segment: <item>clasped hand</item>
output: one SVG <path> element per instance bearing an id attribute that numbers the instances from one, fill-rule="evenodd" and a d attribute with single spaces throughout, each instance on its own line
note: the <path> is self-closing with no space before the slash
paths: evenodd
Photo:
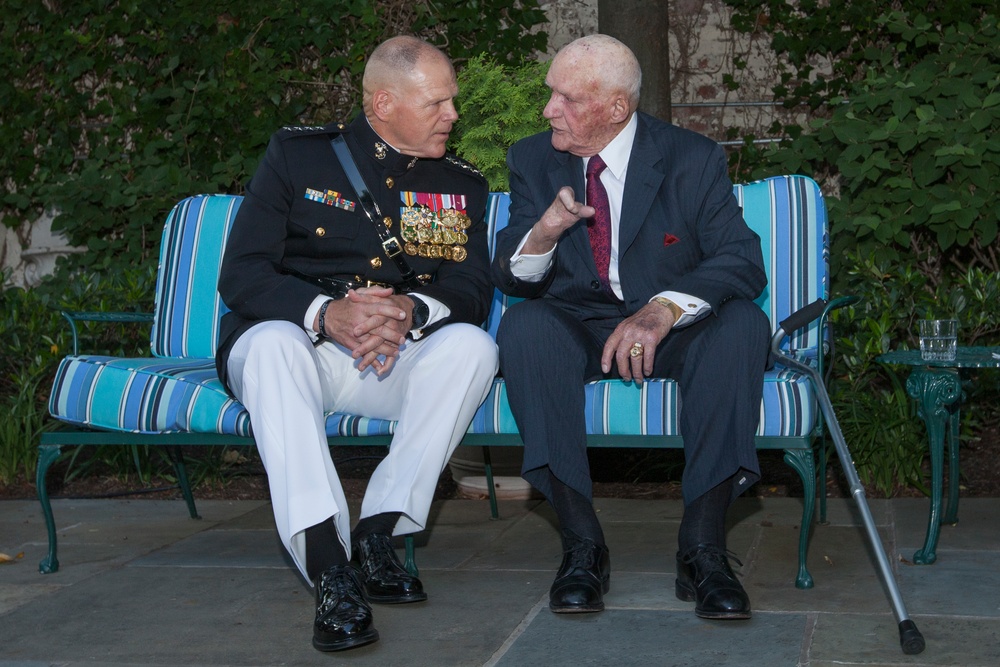
<path id="1" fill-rule="evenodd" d="M 413 301 L 406 296 L 394 294 L 392 288 L 368 287 L 348 291 L 347 296 L 330 304 L 325 319 L 325 332 L 328 337 L 350 350 L 354 359 L 359 359 L 358 370 L 363 371 L 371 365 L 379 376 L 389 371 L 398 356 L 400 347 L 405 341 L 407 332 L 412 328 Z"/>

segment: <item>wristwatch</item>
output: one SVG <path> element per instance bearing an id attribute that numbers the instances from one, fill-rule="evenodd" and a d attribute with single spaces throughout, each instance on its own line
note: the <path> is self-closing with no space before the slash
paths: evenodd
<path id="1" fill-rule="evenodd" d="M 655 296 L 651 301 L 655 302 L 667 308 L 674 316 L 674 322 L 676 323 L 684 313 L 678 305 L 666 298 L 661 296 Z"/>
<path id="2" fill-rule="evenodd" d="M 412 300 L 414 305 L 412 312 L 412 328 L 417 330 L 421 329 L 426 325 L 429 318 L 429 306 L 423 301 L 417 297 L 411 294 L 405 295 Z"/>

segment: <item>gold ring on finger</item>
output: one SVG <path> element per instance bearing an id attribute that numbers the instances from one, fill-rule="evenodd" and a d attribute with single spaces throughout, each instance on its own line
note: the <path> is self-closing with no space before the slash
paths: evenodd
<path id="1" fill-rule="evenodd" d="M 631 348 L 629 352 L 630 356 L 634 358 L 639 356 L 643 354 L 643 346 L 640 342 L 635 342 Z"/>

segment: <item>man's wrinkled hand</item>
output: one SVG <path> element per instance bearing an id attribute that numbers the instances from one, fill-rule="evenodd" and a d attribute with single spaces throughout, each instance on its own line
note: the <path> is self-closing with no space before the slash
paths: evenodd
<path id="1" fill-rule="evenodd" d="M 358 370 L 362 371 L 370 365 L 375 368 L 378 375 L 383 375 L 389 371 L 398 355 L 400 346 L 405 342 L 407 332 L 412 328 L 413 301 L 404 295 L 394 295 L 390 289 L 387 294 L 380 292 L 377 296 L 364 292 L 349 293 L 347 298 L 355 300 L 359 303 L 376 303 L 380 300 L 389 301 L 403 313 L 403 318 L 397 316 L 387 317 L 384 313 L 372 315 L 354 329 L 354 333 L 362 343 L 352 350 L 352 358 L 359 359 Z"/>
<path id="2" fill-rule="evenodd" d="M 404 295 L 394 295 L 390 289 L 376 288 L 367 288 L 363 290 L 351 291 L 346 298 L 358 304 L 367 304 L 373 306 L 367 318 L 355 326 L 352 332 L 355 337 L 359 339 L 366 335 L 374 335 L 402 344 L 408 331 L 412 328 L 412 321 L 413 301 Z M 374 294 L 366 290 L 379 289 L 380 293 Z M 395 310 L 386 310 L 386 304 L 390 306 Z"/>
<path id="3" fill-rule="evenodd" d="M 532 255 L 540 255 L 549 252 L 559 239 L 564 231 L 571 227 L 580 219 L 593 217 L 595 213 L 594 208 L 576 201 L 572 187 L 564 186 L 559 191 L 553 202 L 543 214 L 541 218 L 534 226 L 525 244 L 521 250 L 521 254 Z"/>
<path id="4" fill-rule="evenodd" d="M 675 322 L 673 312 L 657 303 L 648 303 L 640 310 L 620 323 L 605 343 L 601 363 L 603 373 L 610 372 L 612 361 L 616 364 L 620 376 L 627 381 L 634 380 L 640 383 L 653 372 L 656 349 L 672 328 Z"/>

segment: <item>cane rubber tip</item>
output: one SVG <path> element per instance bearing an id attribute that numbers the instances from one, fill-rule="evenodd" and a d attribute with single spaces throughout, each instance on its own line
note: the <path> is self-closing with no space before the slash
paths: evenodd
<path id="1" fill-rule="evenodd" d="M 925 642 L 924 638 L 912 620 L 907 619 L 899 623 L 900 642 L 904 654 L 913 655 L 923 652 L 925 648 Z"/>

